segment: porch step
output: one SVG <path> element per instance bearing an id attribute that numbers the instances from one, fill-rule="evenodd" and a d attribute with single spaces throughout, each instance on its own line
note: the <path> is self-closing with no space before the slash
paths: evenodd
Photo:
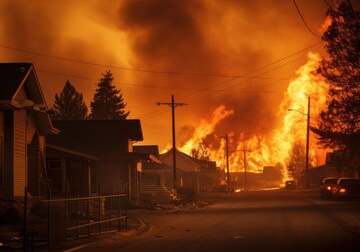
<path id="1" fill-rule="evenodd" d="M 161 185 L 145 184 L 146 185 L 142 185 L 142 193 L 143 195 L 147 195 L 152 197 L 161 198 L 165 200 L 173 200 L 174 198 L 172 194 L 166 187 Z"/>

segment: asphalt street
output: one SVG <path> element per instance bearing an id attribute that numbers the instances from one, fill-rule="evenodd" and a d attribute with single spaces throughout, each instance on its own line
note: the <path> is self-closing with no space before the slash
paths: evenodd
<path id="1" fill-rule="evenodd" d="M 131 213 L 142 219 L 147 224 L 148 229 L 140 234 L 125 237 L 119 234 L 75 248 L 78 251 L 120 251 L 124 252 L 143 251 L 149 252 L 172 251 L 186 252 L 215 251 L 341 251 L 360 251 L 360 201 L 343 201 L 321 200 L 318 194 L 293 191 L 278 190 L 272 191 L 249 192 L 235 195 L 213 195 L 214 204 L 208 207 L 194 210 L 174 211 L 164 210 L 154 211 L 138 210 Z"/>

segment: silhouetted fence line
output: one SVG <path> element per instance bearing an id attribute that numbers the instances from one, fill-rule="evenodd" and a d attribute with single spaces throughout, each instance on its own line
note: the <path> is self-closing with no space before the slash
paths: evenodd
<path id="1" fill-rule="evenodd" d="M 118 188 L 114 190 L 111 188 L 106 189 L 99 187 L 96 192 L 91 192 L 91 195 L 80 195 L 80 191 L 74 192 L 69 196 L 67 190 L 62 196 L 54 192 L 53 194 L 50 187 L 46 197 L 41 196 L 35 197 L 29 195 L 25 187 L 23 200 L 16 201 L 20 206 L 23 205 L 24 212 L 22 229 L 18 231 L 22 235 L 23 251 L 34 251 L 34 247 L 43 247 L 47 245 L 50 250 L 51 244 L 99 234 L 127 230 L 128 224 L 128 218 L 127 214 L 128 204 L 128 195 L 126 184 L 122 189 Z"/>
<path id="2" fill-rule="evenodd" d="M 49 246 L 52 242 L 65 241 L 103 233 L 127 230 L 127 202 L 128 196 L 126 190 L 121 191 L 119 187 L 115 192 L 112 189 L 102 192 L 99 186 L 98 193 L 87 196 L 80 196 L 79 189 L 76 195 L 68 196 L 66 192 L 64 197 L 58 196 L 54 197 L 49 188 L 48 195 L 48 199 L 42 201 L 47 204 L 48 218 L 48 233 L 47 242 Z"/>

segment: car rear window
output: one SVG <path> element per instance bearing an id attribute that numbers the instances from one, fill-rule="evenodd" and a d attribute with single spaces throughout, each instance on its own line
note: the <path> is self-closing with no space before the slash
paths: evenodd
<path id="1" fill-rule="evenodd" d="M 335 184 L 336 183 L 338 179 L 334 178 L 335 179 L 326 179 L 325 178 L 324 183 L 334 183 Z"/>
<path id="2" fill-rule="evenodd" d="M 353 186 L 357 185 L 360 186 L 360 180 L 350 179 L 344 179 L 346 180 L 341 180 L 340 183 L 340 185 L 349 186 Z"/>

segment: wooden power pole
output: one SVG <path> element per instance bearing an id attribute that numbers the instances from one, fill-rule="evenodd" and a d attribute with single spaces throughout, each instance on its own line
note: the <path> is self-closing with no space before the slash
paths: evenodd
<path id="1" fill-rule="evenodd" d="M 182 103 L 175 103 L 174 100 L 174 95 L 172 95 L 172 100 L 169 104 L 169 102 L 162 102 L 164 103 L 158 102 L 157 105 L 167 105 L 171 107 L 172 111 L 172 141 L 173 159 L 173 188 L 176 195 L 177 185 L 177 181 L 176 162 L 176 147 L 175 128 L 175 108 L 179 106 L 183 106 L 188 104 Z"/>

